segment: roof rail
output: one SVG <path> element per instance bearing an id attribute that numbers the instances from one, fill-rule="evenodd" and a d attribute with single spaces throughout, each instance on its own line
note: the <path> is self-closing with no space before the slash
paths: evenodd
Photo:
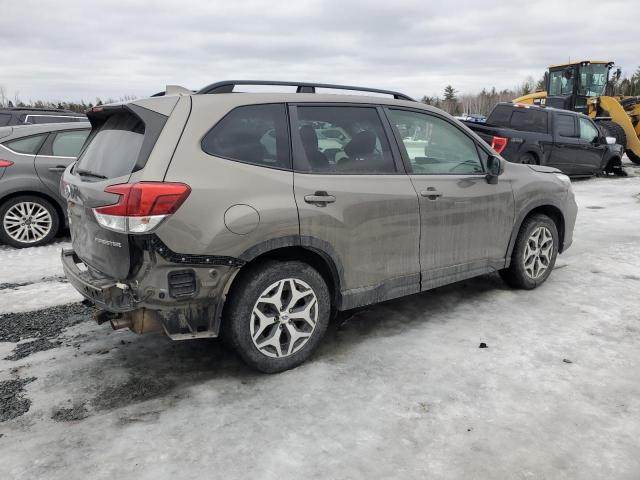
<path id="1" fill-rule="evenodd" d="M 404 94 L 394 91 L 379 89 L 353 86 L 304 82 L 276 81 L 253 80 L 227 80 L 214 83 L 207 86 L 196 92 L 196 94 L 205 94 L 232 93 L 236 85 L 259 85 L 282 86 L 292 86 L 297 87 L 297 93 L 315 93 L 317 88 L 337 89 L 375 93 L 390 95 L 395 99 L 411 101 L 415 101 L 414 99 Z"/>

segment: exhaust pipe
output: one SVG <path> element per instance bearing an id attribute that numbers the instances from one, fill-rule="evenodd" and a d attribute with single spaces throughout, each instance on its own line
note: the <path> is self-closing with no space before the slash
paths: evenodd
<path id="1" fill-rule="evenodd" d="M 116 330 L 127 328 L 138 334 L 152 333 L 162 331 L 162 323 L 160 315 L 155 311 L 141 308 L 109 319 L 110 324 L 113 329 Z"/>
<path id="2" fill-rule="evenodd" d="M 120 318 L 114 318 L 110 320 L 110 324 L 113 330 L 117 330 L 127 328 L 131 328 L 132 324 L 130 319 L 126 319 L 122 317 L 118 317 Z"/>

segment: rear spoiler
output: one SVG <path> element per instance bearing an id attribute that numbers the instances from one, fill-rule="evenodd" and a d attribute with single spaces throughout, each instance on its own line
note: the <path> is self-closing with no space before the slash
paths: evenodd
<path id="1" fill-rule="evenodd" d="M 8 136 L 11 135 L 12 131 L 13 131 L 13 127 L 9 126 L 4 126 L 6 127 L 0 127 L 0 138 L 3 138 Z"/>

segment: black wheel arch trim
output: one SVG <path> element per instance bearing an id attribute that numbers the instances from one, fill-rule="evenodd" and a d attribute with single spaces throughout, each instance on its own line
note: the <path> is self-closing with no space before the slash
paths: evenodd
<path id="1" fill-rule="evenodd" d="M 534 210 L 541 207 L 551 207 L 559 211 L 563 224 L 558 226 L 558 233 L 560 236 L 559 243 L 559 254 L 563 251 L 562 241 L 564 236 L 563 228 L 564 229 L 565 220 L 562 206 L 558 205 L 556 202 L 539 200 L 528 204 L 523 208 L 522 208 L 515 220 L 508 246 L 506 260 L 505 268 L 509 266 L 511 261 L 511 258 L 517 237 L 524 221 L 529 215 Z"/>

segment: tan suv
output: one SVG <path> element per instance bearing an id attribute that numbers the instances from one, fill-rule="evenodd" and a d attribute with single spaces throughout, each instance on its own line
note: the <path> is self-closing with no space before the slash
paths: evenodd
<path id="1" fill-rule="evenodd" d="M 61 252 L 67 278 L 80 292 L 103 310 L 96 318 L 139 333 L 161 330 L 175 340 L 218 336 L 221 332 L 247 363 L 264 372 L 282 371 L 302 363 L 318 346 L 332 313 L 415 293 L 497 270 L 512 287 L 534 288 L 549 277 L 557 254 L 570 246 L 577 208 L 568 178 L 552 168 L 507 163 L 475 134 L 449 115 L 396 92 L 323 84 L 237 81 L 216 83 L 197 92 L 170 86 L 162 96 L 93 108 L 88 114 L 93 130 L 76 164 L 65 171 L 60 187 L 67 202 L 74 249 Z M 238 85 L 259 84 L 296 86 L 297 93 L 238 93 Z M 378 96 L 320 94 L 320 89 L 367 91 Z"/>

